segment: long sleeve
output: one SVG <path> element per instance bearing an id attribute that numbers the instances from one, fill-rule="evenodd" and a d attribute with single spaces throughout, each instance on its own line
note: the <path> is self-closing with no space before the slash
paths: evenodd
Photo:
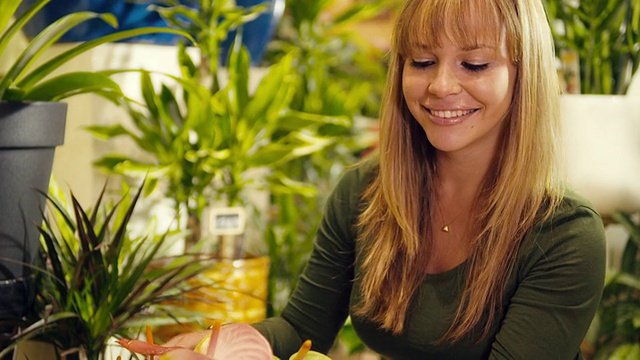
<path id="1" fill-rule="evenodd" d="M 582 206 L 577 206 L 532 234 L 533 240 L 529 249 L 523 253 L 526 258 L 518 272 L 517 286 L 509 303 L 505 317 L 493 343 L 490 359 L 569 359 L 580 358 L 579 346 L 597 309 L 604 284 L 605 262 L 605 244 L 604 230 L 600 218 L 592 209 Z"/>
<path id="2" fill-rule="evenodd" d="M 283 310 L 279 317 L 267 319 L 254 325 L 271 343 L 276 356 L 285 359 L 297 350 L 304 340 L 311 339 L 314 350 L 326 353 L 331 347 L 348 314 L 350 297 L 354 274 L 355 234 L 352 225 L 356 219 L 361 189 L 364 179 L 361 170 L 349 170 L 342 178 L 328 199 L 323 219 L 319 228 L 309 260 L 288 303 Z"/>
<path id="3" fill-rule="evenodd" d="M 586 200 L 568 192 L 554 215 L 532 229 L 523 241 L 515 267 L 511 273 L 505 291 L 504 306 L 498 314 L 488 336 L 477 343 L 473 335 L 455 344 L 439 344 L 435 342 L 450 325 L 458 305 L 465 280 L 466 263 L 444 273 L 427 275 L 410 306 L 405 332 L 397 335 L 390 334 L 364 318 L 352 317 L 356 333 L 368 347 L 390 359 L 453 359 L 457 360 L 504 359 L 581 359 L 579 346 L 597 309 L 604 284 L 605 264 L 605 239 L 602 221 Z M 325 352 L 329 350 L 349 311 L 349 298 L 358 298 L 359 285 L 357 252 L 362 250 L 355 244 L 356 231 L 352 228 L 361 205 L 360 195 L 370 175 L 360 168 L 346 173 L 328 200 L 324 218 L 318 232 L 311 257 L 295 291 L 280 317 L 266 320 L 255 326 L 269 339 L 277 356 L 286 359 L 297 350 L 304 340 L 311 339 L 315 350 Z"/>

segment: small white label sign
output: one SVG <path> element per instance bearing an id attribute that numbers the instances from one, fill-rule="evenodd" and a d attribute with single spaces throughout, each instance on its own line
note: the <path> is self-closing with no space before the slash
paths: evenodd
<path id="1" fill-rule="evenodd" d="M 209 230 L 212 235 L 239 235 L 245 233 L 246 221 L 246 213 L 243 207 L 233 207 L 217 208 L 218 207 L 211 209 L 209 221 Z"/>

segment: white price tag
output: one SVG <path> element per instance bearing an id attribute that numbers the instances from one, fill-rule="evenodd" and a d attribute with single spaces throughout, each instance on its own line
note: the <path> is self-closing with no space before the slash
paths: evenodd
<path id="1" fill-rule="evenodd" d="M 214 208 L 210 210 L 209 227 L 210 233 L 214 235 L 240 235 L 245 232 L 246 222 L 246 214 L 244 208 L 238 207 L 228 207 L 224 208 Z"/>

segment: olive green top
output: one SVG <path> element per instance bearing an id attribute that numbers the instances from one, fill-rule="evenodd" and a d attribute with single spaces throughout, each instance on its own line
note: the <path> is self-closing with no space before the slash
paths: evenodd
<path id="1" fill-rule="evenodd" d="M 523 241 L 515 268 L 510 275 L 505 294 L 505 305 L 489 336 L 477 343 L 470 338 L 455 344 L 434 346 L 434 340 L 438 339 L 450 325 L 458 303 L 465 276 L 465 263 L 445 273 L 427 275 L 411 303 L 404 332 L 396 337 L 364 319 L 352 316 L 353 325 L 360 339 L 371 349 L 390 359 L 546 359 L 582 359 L 579 346 L 595 313 L 604 284 L 605 262 L 605 238 L 602 220 L 587 201 L 569 192 L 551 219 L 535 227 Z M 317 234 L 312 254 L 291 298 L 279 317 L 271 318 L 254 325 L 269 340 L 277 356 L 286 360 L 306 339 L 311 339 L 315 350 L 327 353 L 351 310 L 359 293 L 358 262 L 361 250 L 355 241 L 357 234 L 354 223 L 361 207 L 360 195 L 372 178 L 372 172 L 360 167 L 347 171 L 327 202 L 325 214 Z"/>

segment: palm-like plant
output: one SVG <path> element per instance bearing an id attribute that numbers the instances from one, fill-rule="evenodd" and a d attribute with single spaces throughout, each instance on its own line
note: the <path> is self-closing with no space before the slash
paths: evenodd
<path id="1" fill-rule="evenodd" d="M 251 178 L 251 170 L 270 169 L 333 144 L 336 140 L 315 131 L 319 125 L 330 124 L 341 129 L 351 124 L 343 117 L 319 115 L 296 111 L 291 108 L 297 85 L 296 69 L 293 56 L 285 56 L 271 66 L 254 92 L 249 91 L 250 61 L 248 53 L 237 40 L 231 50 L 225 71 L 219 71 L 219 46 L 229 31 L 252 19 L 266 8 L 262 5 L 243 9 L 233 5 L 233 1 L 200 0 L 198 10 L 176 3 L 171 7 L 157 8 L 170 24 L 181 27 L 192 35 L 200 57 L 194 60 L 182 44 L 179 50 L 178 59 L 181 71 L 180 77 L 170 77 L 156 90 L 149 73 L 142 73 L 141 86 L 145 107 L 132 103 L 126 105 L 134 125 L 93 126 L 88 129 L 100 138 L 128 137 L 142 150 L 152 156 L 151 160 L 134 158 L 126 154 L 110 154 L 95 162 L 98 166 L 110 172 L 142 175 L 149 174 L 157 180 L 167 182 L 166 194 L 172 198 L 178 214 L 186 210 L 191 233 L 188 243 L 192 245 L 200 239 L 198 230 L 203 210 L 214 200 L 224 201 L 228 206 L 250 206 L 251 202 L 245 198 L 244 190 L 250 187 L 278 192 L 307 191 L 309 187 L 294 181 L 282 172 L 269 171 L 263 179 Z"/>
<path id="2" fill-rule="evenodd" d="M 565 50 L 575 51 L 579 59 L 579 71 L 581 93 L 590 94 L 624 94 L 629 85 L 631 78 L 640 66 L 640 0 L 585 0 L 577 1 L 555 0 L 546 0 L 545 4 L 551 21 L 558 52 Z"/>
<path id="3" fill-rule="evenodd" d="M 43 245 L 42 266 L 36 270 L 36 295 L 34 311 L 23 325 L 23 330 L 13 338 L 14 344 L 0 353 L 0 359 L 22 340 L 35 339 L 51 343 L 61 352 L 71 353 L 73 357 L 86 355 L 87 360 L 98 359 L 107 346 L 107 340 L 113 336 L 131 336 L 132 327 L 148 316 L 152 316 L 148 311 L 152 306 L 181 296 L 184 292 L 193 290 L 188 281 L 211 266 L 189 255 L 167 258 L 159 256 L 171 234 L 130 237 L 129 224 L 142 191 L 142 187 L 133 195 L 126 192 L 117 203 L 103 201 L 104 190 L 91 210 L 85 210 L 72 194 L 70 205 L 61 191 L 52 188 L 51 194 L 45 194 L 52 214 L 40 229 Z M 150 266 L 161 260 L 163 266 Z"/>

